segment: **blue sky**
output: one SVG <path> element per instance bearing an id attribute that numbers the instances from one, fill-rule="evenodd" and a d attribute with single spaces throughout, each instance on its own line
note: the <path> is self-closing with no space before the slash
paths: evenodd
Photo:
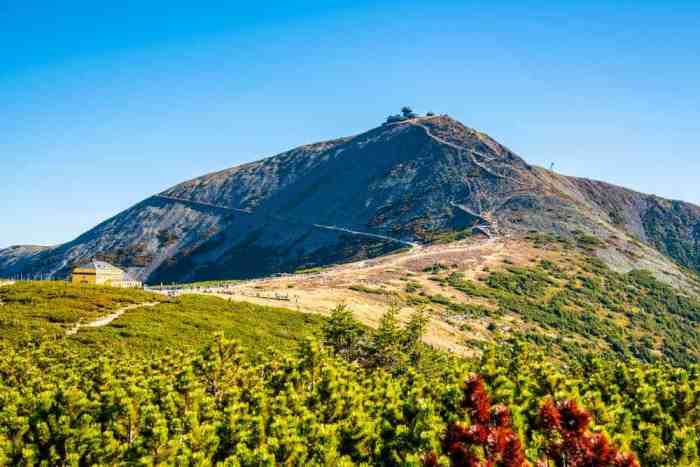
<path id="1" fill-rule="evenodd" d="M 0 247 L 23 243 L 54 244 L 66 241 L 146 197 L 186 179 L 279 152 L 300 144 L 361 132 L 376 125 L 403 105 L 450 115 L 496 138 L 532 163 L 548 166 L 552 161 L 561 173 L 600 179 L 659 195 L 700 203 L 700 151 L 700 1 L 580 1 L 540 2 L 396 1 L 249 2 L 115 2 L 3 0 L 0 9 Z"/>

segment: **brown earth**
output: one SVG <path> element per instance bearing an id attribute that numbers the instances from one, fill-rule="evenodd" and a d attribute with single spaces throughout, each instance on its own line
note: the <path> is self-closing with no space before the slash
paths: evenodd
<path id="1" fill-rule="evenodd" d="M 426 295 L 446 295 L 460 302 L 493 306 L 485 300 L 467 296 L 463 293 L 430 280 L 431 273 L 425 270 L 437 264 L 446 266 L 453 272 L 463 272 L 467 278 L 477 279 L 504 265 L 527 266 L 543 259 L 560 260 L 563 252 L 535 248 L 530 241 L 514 238 L 472 239 L 449 244 L 417 247 L 409 251 L 383 257 L 335 266 L 319 272 L 251 280 L 220 287 L 185 288 L 178 293 L 196 293 L 219 296 L 232 300 L 245 301 L 264 305 L 283 306 L 303 312 L 326 315 L 339 304 L 346 304 L 360 322 L 374 328 L 392 302 L 401 305 L 400 319 L 407 320 L 416 307 L 405 302 L 407 283 L 417 284 Z M 439 348 L 465 355 L 475 352 L 466 340 L 492 341 L 491 333 L 487 332 L 488 319 L 471 320 L 469 332 L 461 330 L 459 324 L 447 320 L 442 306 L 431 303 L 425 307 L 430 316 L 430 321 L 424 342 Z M 516 327 L 521 319 L 516 316 L 509 316 L 505 319 Z"/>

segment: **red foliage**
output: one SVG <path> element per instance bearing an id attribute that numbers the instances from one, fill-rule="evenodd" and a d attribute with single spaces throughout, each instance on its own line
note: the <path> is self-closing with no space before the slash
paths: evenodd
<path id="1" fill-rule="evenodd" d="M 614 461 L 614 467 L 640 467 L 636 457 L 633 453 L 622 453 L 617 455 Z"/>
<path id="2" fill-rule="evenodd" d="M 564 465 L 572 467 L 639 467 L 636 457 L 630 453 L 622 454 L 613 446 L 604 434 L 587 432 L 592 417 L 585 409 L 579 408 L 575 401 L 568 400 L 557 403 L 547 399 L 542 405 L 540 411 L 540 423 L 543 430 L 549 437 L 549 443 L 545 452 L 546 456 L 558 465 Z M 544 467 L 548 465 L 546 460 L 540 460 L 537 467 Z"/>
<path id="3" fill-rule="evenodd" d="M 469 410 L 469 414 L 473 422 L 484 424 L 489 422 L 491 408 L 490 399 L 486 390 L 484 381 L 482 377 L 478 375 L 473 375 L 465 382 L 464 395 L 462 406 Z"/>
<path id="4" fill-rule="evenodd" d="M 438 457 L 436 453 L 432 452 L 427 452 L 424 456 L 422 460 L 422 463 L 424 467 L 438 467 Z"/>
<path id="5" fill-rule="evenodd" d="M 470 427 L 468 432 L 468 436 L 467 438 L 470 443 L 478 445 L 484 445 L 487 441 L 490 434 L 489 428 L 482 424 L 478 424 Z"/>
<path id="6" fill-rule="evenodd" d="M 463 390 L 462 408 L 470 415 L 471 427 L 461 423 L 450 423 L 442 436 L 442 453 L 448 457 L 453 467 L 522 467 L 527 465 L 521 441 L 512 428 L 512 417 L 507 407 L 500 405 L 492 407 L 483 379 L 477 374 L 466 380 Z M 555 466 L 580 467 L 640 467 L 634 453 L 620 453 L 604 434 L 588 432 L 591 414 L 571 400 L 556 402 L 547 399 L 541 406 L 539 415 L 542 430 L 548 437 L 545 453 L 546 458 L 537 462 L 537 467 L 549 467 L 551 460 Z M 423 457 L 424 467 L 438 467 L 438 454 L 430 452 Z"/>
<path id="7" fill-rule="evenodd" d="M 522 444 L 519 438 L 510 425 L 507 427 L 498 427 L 493 430 L 492 435 L 487 444 L 491 453 L 500 453 L 500 464 L 505 467 L 517 467 L 525 465 L 525 457 Z M 495 456 L 497 460 L 499 456 Z"/>
<path id="8" fill-rule="evenodd" d="M 591 420 L 591 415 L 584 409 L 578 407 L 575 401 L 570 400 L 566 400 L 557 405 L 559 412 L 561 421 L 559 427 L 564 435 L 569 436 L 579 436 L 585 432 Z"/>
<path id="9" fill-rule="evenodd" d="M 546 427 L 550 429 L 560 429 L 560 414 L 555 404 L 551 399 L 547 399 L 541 407 L 540 412 L 541 424 Z"/>
<path id="10" fill-rule="evenodd" d="M 510 411 L 505 406 L 501 405 L 496 405 L 493 410 L 494 424 L 499 427 L 509 427 L 512 425 L 512 421 Z"/>
<path id="11" fill-rule="evenodd" d="M 522 443 L 512 428 L 512 421 L 510 411 L 504 406 L 491 407 L 491 403 L 483 379 L 479 376 L 472 376 L 464 384 L 462 406 L 470 416 L 472 425 L 468 427 L 459 423 L 453 423 L 448 426 L 443 436 L 442 445 L 442 451 L 450 460 L 451 465 L 455 467 L 521 467 L 526 465 Z M 430 453 L 424 457 L 423 464 L 427 467 L 433 467 L 437 465 L 437 455 Z M 483 453 L 483 461 L 477 453 L 478 447 Z"/>

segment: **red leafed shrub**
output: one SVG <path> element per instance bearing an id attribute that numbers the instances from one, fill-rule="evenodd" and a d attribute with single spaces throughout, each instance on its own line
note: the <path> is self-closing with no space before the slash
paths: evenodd
<path id="1" fill-rule="evenodd" d="M 474 423 L 487 424 L 490 418 L 491 405 L 489 396 L 486 390 L 483 378 L 477 375 L 475 375 L 466 380 L 463 392 L 464 395 L 462 403 L 462 407 L 468 410 L 469 415 Z"/>
<path id="2" fill-rule="evenodd" d="M 621 453 L 613 446 L 604 434 L 588 432 L 591 416 L 585 409 L 578 407 L 575 401 L 567 400 L 556 403 L 551 400 L 547 400 L 542 405 L 539 413 L 541 428 L 548 438 L 548 442 L 545 454 L 548 460 L 552 460 L 553 464 L 543 459 L 538 462 L 538 467 L 556 466 L 579 467 L 639 467 L 636 457 L 630 453 Z"/>
<path id="3" fill-rule="evenodd" d="M 436 453 L 434 452 L 428 452 L 428 453 L 424 455 L 422 463 L 424 467 L 438 467 L 439 463 L 438 462 L 438 457 Z"/>
<path id="4" fill-rule="evenodd" d="M 471 425 L 456 423 L 449 424 L 442 436 L 442 454 L 448 457 L 452 467 L 521 467 L 529 465 L 526 460 L 522 443 L 513 429 L 511 412 L 503 405 L 492 406 L 483 378 L 475 374 L 464 382 L 462 407 L 470 417 Z M 539 413 L 540 430 L 548 437 L 544 454 L 545 458 L 537 462 L 537 467 L 640 467 L 636 457 L 630 453 L 622 453 L 612 445 L 604 434 L 587 432 L 592 417 L 590 413 L 570 400 L 558 402 L 547 400 L 542 404 Z M 430 451 L 423 458 L 423 466 L 428 467 L 437 467 L 439 463 L 439 454 Z"/>
<path id="5" fill-rule="evenodd" d="M 442 451 L 450 460 L 451 465 L 455 467 L 520 467 L 526 465 L 522 444 L 519 438 L 512 428 L 510 411 L 504 406 L 498 406 L 492 407 L 483 379 L 479 376 L 472 376 L 464 384 L 462 406 L 468 413 L 472 423 L 471 427 L 461 423 L 450 423 L 442 437 Z M 438 456 L 434 453 L 428 453 L 423 460 L 423 464 L 427 467 L 433 467 L 438 465 Z"/>

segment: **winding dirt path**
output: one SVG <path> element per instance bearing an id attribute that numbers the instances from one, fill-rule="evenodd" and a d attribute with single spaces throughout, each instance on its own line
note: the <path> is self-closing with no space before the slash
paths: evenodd
<path id="1" fill-rule="evenodd" d="M 94 328 L 106 326 L 129 310 L 144 307 L 152 307 L 161 303 L 159 302 L 146 302 L 148 303 L 135 304 L 129 305 L 119 309 L 108 315 L 89 322 L 83 323 L 78 322 L 72 327 L 66 331 L 66 335 L 74 335 L 82 328 Z"/>
<path id="2" fill-rule="evenodd" d="M 492 230 L 493 226 L 491 221 L 485 217 L 470 210 L 466 206 L 449 201 L 451 205 L 480 220 L 483 223 L 475 225 L 471 227 L 474 230 L 481 232 L 489 238 L 493 237 Z"/>
<path id="3" fill-rule="evenodd" d="M 450 147 L 459 151 L 464 151 L 468 153 L 470 158 L 473 163 L 487 173 L 494 177 L 504 179 L 509 179 L 510 177 L 495 172 L 478 161 L 473 155 L 477 155 L 489 158 L 483 154 L 466 147 L 460 146 L 443 139 L 436 135 L 426 126 L 415 120 L 406 120 L 405 123 L 419 127 L 423 129 L 429 137 L 442 144 Z"/>

